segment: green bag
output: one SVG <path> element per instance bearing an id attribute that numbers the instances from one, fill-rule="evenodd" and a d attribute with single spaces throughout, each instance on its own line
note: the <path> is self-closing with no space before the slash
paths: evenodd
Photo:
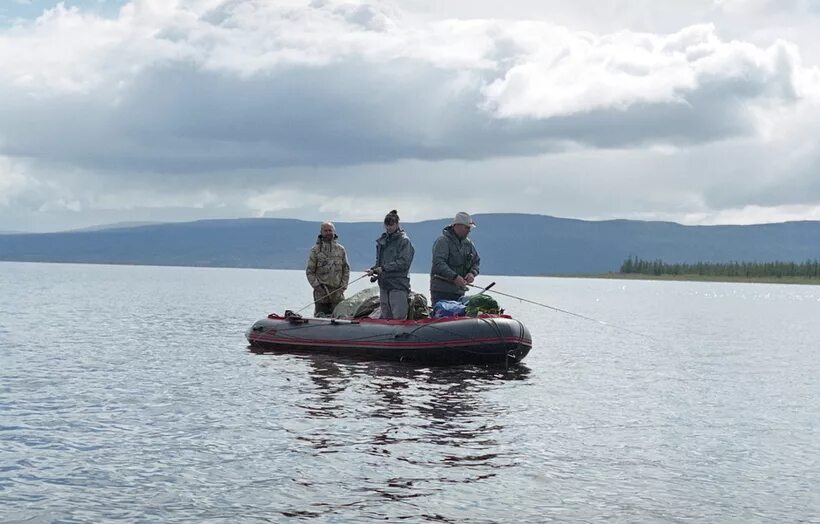
<path id="1" fill-rule="evenodd" d="M 467 298 L 466 305 L 466 315 L 475 317 L 482 313 L 487 314 L 499 314 L 499 304 L 494 298 L 486 294 L 479 294 Z"/>

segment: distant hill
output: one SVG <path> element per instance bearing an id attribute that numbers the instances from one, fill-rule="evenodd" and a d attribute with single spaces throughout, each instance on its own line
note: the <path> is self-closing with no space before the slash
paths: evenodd
<path id="1" fill-rule="evenodd" d="M 159 222 L 134 221 L 132 222 L 123 222 L 110 224 L 98 225 L 75 229 L 70 230 L 67 232 L 80 232 L 97 231 L 115 229 L 132 228 L 147 225 L 153 225 L 162 224 Z"/>
<path id="2" fill-rule="evenodd" d="M 524 214 L 485 214 L 474 217 L 479 226 L 471 233 L 482 257 L 482 271 L 488 274 L 531 275 L 615 272 L 628 256 L 637 256 L 644 259 L 661 259 L 666 262 L 801 261 L 820 258 L 820 222 L 813 221 L 741 226 L 686 226 L 674 223 L 620 220 L 588 221 Z M 0 234 L 0 261 L 26 261 L 303 269 L 308 251 L 318 235 L 319 223 L 288 219 L 234 219 L 144 225 L 130 227 L 119 225 L 113 229 L 37 234 Z M 381 223 L 336 223 L 341 242 L 346 246 L 354 272 L 364 270 L 374 263 L 374 242 L 383 230 Z M 432 244 L 449 219 L 402 224 L 416 247 L 413 272 L 429 272 Z"/>

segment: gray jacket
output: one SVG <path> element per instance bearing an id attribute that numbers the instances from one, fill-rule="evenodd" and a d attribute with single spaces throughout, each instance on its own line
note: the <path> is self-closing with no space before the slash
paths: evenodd
<path id="1" fill-rule="evenodd" d="M 458 276 L 464 277 L 468 272 L 476 276 L 480 273 L 480 257 L 473 243 L 469 238 L 461 239 L 454 232 L 452 226 L 447 226 L 440 237 L 435 241 L 432 251 L 432 262 L 430 286 L 432 291 L 447 293 L 464 293 L 463 289 L 457 287 L 452 281 Z"/>
<path id="2" fill-rule="evenodd" d="M 403 229 L 399 229 L 389 236 L 386 232 L 376 241 L 376 262 L 373 267 L 381 267 L 382 271 L 378 277 L 379 287 L 385 290 L 401 290 L 410 291 L 410 281 L 408 275 L 414 255 L 414 247 Z"/>

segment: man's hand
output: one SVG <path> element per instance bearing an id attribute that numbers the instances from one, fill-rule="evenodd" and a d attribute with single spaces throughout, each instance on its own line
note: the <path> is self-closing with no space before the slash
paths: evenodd
<path id="1" fill-rule="evenodd" d="M 467 287 L 466 284 L 466 280 L 462 277 L 460 275 L 455 278 L 453 282 L 457 287 L 462 288 L 462 289 Z"/>
<path id="2" fill-rule="evenodd" d="M 468 272 L 464 278 L 467 283 L 472 284 L 474 281 L 475 276 L 470 272 Z"/>
<path id="3" fill-rule="evenodd" d="M 372 268 L 367 271 L 367 275 L 377 275 L 382 272 L 382 268 L 380 267 L 374 267 L 376 268 Z"/>

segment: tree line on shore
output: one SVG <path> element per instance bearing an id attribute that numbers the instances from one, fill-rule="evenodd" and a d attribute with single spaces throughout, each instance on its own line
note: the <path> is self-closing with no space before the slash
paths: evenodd
<path id="1" fill-rule="evenodd" d="M 644 260 L 635 256 L 625 260 L 620 269 L 620 273 L 630 274 L 661 275 L 689 275 L 725 277 L 760 278 L 773 278 L 789 277 L 812 278 L 820 279 L 820 262 L 816 260 L 809 260 L 800 263 L 775 261 L 771 262 L 729 262 L 725 263 L 699 262 L 691 264 L 685 263 L 666 263 L 661 260 Z"/>

